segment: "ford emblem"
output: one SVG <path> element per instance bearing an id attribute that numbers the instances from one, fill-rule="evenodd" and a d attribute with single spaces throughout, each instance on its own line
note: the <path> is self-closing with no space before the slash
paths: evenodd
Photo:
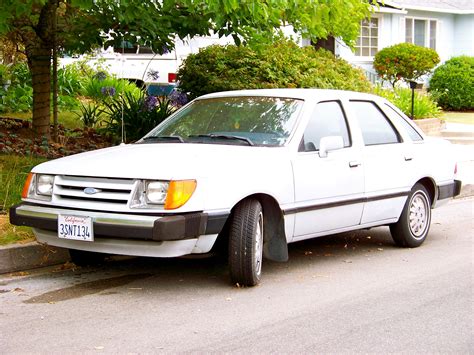
<path id="1" fill-rule="evenodd" d="M 92 195 L 100 192 L 101 191 L 97 189 L 92 187 L 88 187 L 83 190 L 85 194 Z"/>

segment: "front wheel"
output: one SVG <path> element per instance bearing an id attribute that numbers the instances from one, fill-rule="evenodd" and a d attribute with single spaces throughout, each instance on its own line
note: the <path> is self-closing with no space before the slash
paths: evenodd
<path id="1" fill-rule="evenodd" d="M 398 245 L 404 247 L 411 247 L 411 248 L 420 246 L 425 240 L 429 230 L 431 221 L 431 205 L 429 195 L 425 187 L 420 184 L 415 184 L 405 205 L 399 220 L 397 223 L 390 225 L 390 229 L 393 240 Z"/>
<path id="2" fill-rule="evenodd" d="M 233 283 L 237 283 L 243 286 L 252 286 L 257 285 L 260 281 L 262 268 L 263 252 L 264 219 L 262 206 L 258 200 L 254 199 L 248 199 L 237 205 L 233 213 L 229 234 L 229 266 L 231 279 Z"/>

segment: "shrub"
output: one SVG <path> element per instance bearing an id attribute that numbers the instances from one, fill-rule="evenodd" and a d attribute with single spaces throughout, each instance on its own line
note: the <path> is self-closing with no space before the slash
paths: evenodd
<path id="1" fill-rule="evenodd" d="M 23 85 L 32 86 L 32 79 L 30 71 L 28 66 L 26 62 L 19 62 L 11 67 L 10 70 L 11 76 L 12 86 L 19 85 Z"/>
<path id="2" fill-rule="evenodd" d="M 27 84 L 18 84 L 14 85 L 12 84 L 3 94 L 0 98 L 0 112 L 26 112 L 31 110 L 33 103 L 33 91 L 32 87 Z"/>
<path id="3" fill-rule="evenodd" d="M 202 49 L 196 54 L 189 55 L 178 72 L 178 79 L 180 83 L 180 90 L 189 94 L 191 98 L 212 92 L 230 90 L 265 88 L 294 88 L 298 87 L 340 89 L 369 92 L 371 87 L 362 71 L 351 66 L 348 62 L 334 57 L 330 52 L 322 50 L 316 50 L 312 47 L 300 47 L 292 41 L 287 39 L 282 39 L 275 43 L 262 45 L 255 49 L 249 47 L 232 45 L 222 46 L 210 46 Z"/>
<path id="4" fill-rule="evenodd" d="M 411 106 L 412 104 L 411 100 L 412 90 L 406 88 L 385 89 L 377 86 L 374 91 L 375 94 L 383 97 L 390 101 L 409 117 L 411 117 Z M 414 109 L 414 119 L 430 118 L 437 117 L 441 114 L 441 110 L 438 106 L 436 102 L 431 96 L 431 95 L 420 92 L 415 92 Z"/>
<path id="5" fill-rule="evenodd" d="M 83 123 L 84 127 L 94 127 L 101 119 L 102 110 L 99 105 L 88 103 L 90 104 L 81 103 L 80 109 L 80 113 L 75 112 L 75 113 Z"/>
<path id="6" fill-rule="evenodd" d="M 10 66 L 8 65 L 0 64 L 0 86 L 2 86 L 7 83 L 10 79 Z"/>
<path id="7" fill-rule="evenodd" d="M 103 112 L 107 116 L 105 132 L 117 139 L 121 137 L 122 123 L 122 116 L 124 121 L 125 141 L 127 142 L 136 141 L 142 137 L 171 114 L 174 110 L 171 100 L 165 97 L 160 98 L 153 96 L 146 96 L 143 92 L 137 97 L 130 92 L 126 92 L 122 95 L 116 95 L 109 101 L 103 103 L 105 107 Z"/>
<path id="8" fill-rule="evenodd" d="M 8 68 L 11 80 L 11 84 L 7 90 L 0 88 L 0 112 L 26 112 L 32 110 L 33 100 L 33 93 L 31 76 L 27 63 L 21 62 Z M 58 106 L 60 110 L 70 110 L 78 108 L 79 102 L 76 98 L 82 86 L 84 79 L 77 70 L 73 70 L 73 68 L 66 67 L 58 70 Z"/>
<path id="9" fill-rule="evenodd" d="M 58 69 L 58 90 L 59 94 L 72 96 L 76 96 L 80 94 L 85 83 L 87 79 L 77 67 L 73 65 L 69 65 Z"/>
<path id="10" fill-rule="evenodd" d="M 388 80 L 394 87 L 396 82 L 402 79 L 406 81 L 414 81 L 424 75 L 429 73 L 439 62 L 439 55 L 432 49 L 419 46 L 409 43 L 401 43 L 383 49 L 376 54 L 373 63 L 374 68 L 378 74 L 383 80 Z"/>
<path id="11" fill-rule="evenodd" d="M 87 80 L 83 87 L 82 94 L 86 97 L 96 102 L 107 101 L 117 93 L 129 94 L 137 98 L 142 95 L 141 90 L 133 83 L 131 83 L 127 80 L 114 78 L 116 77 L 109 76 L 104 72 L 98 72 Z"/>
<path id="12" fill-rule="evenodd" d="M 436 69 L 430 81 L 430 91 L 437 98 L 440 105 L 444 108 L 450 110 L 470 110 L 474 109 L 474 57 L 470 56 L 461 56 L 450 59 Z"/>
<path id="13" fill-rule="evenodd" d="M 79 106 L 80 102 L 75 96 L 63 95 L 58 95 L 58 107 L 59 111 L 67 111 L 76 110 Z M 52 101 L 51 104 L 52 106 Z"/>

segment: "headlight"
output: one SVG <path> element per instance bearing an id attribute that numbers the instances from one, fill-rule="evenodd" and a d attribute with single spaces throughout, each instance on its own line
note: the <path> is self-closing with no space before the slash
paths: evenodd
<path id="1" fill-rule="evenodd" d="M 168 182 L 154 181 L 149 181 L 145 183 L 145 194 L 147 203 L 155 204 L 159 204 L 163 205 L 165 203 L 169 186 Z"/>
<path id="2" fill-rule="evenodd" d="M 37 199 L 46 201 L 50 201 L 52 194 L 54 182 L 54 175 L 45 175 L 39 174 L 29 173 L 24 186 L 22 193 L 22 198 L 26 198 Z"/>
<path id="3" fill-rule="evenodd" d="M 51 196 L 52 194 L 54 180 L 54 176 L 50 175 L 37 175 L 36 186 L 36 194 L 38 195 Z"/>
<path id="4" fill-rule="evenodd" d="M 196 180 L 183 180 L 161 181 L 155 181 L 139 180 L 137 183 L 133 197 L 130 206 L 132 208 L 154 208 L 159 206 L 164 208 L 166 210 L 176 209 L 184 205 L 192 196 L 197 185 Z"/>

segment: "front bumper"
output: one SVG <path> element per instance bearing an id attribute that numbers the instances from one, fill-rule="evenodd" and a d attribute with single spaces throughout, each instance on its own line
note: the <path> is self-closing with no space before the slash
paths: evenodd
<path id="1" fill-rule="evenodd" d="M 201 213 L 191 213 L 171 215 L 141 215 L 80 210 L 76 210 L 23 203 L 10 208 L 10 223 L 19 226 L 29 226 L 41 231 L 57 232 L 57 223 L 58 215 L 87 216 L 92 218 L 95 238 L 101 238 L 128 239 L 146 241 L 176 241 L 196 238 L 203 235 L 212 235 L 220 233 L 228 217 L 228 213 L 215 214 Z"/>

